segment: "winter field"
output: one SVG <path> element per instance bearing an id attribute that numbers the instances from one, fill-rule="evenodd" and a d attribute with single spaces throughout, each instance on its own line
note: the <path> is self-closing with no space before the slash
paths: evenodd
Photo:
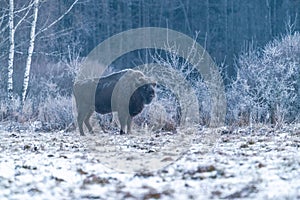
<path id="1" fill-rule="evenodd" d="M 11 0 L 0 1 L 0 199 L 102 199 L 107 200 L 130 199 L 134 200 L 165 199 L 300 199 L 300 34 L 299 1 L 252 1 L 230 0 L 223 1 L 175 0 L 150 1 L 124 0 L 21 1 Z M 141 70 L 123 84 L 119 76 L 108 76 L 126 69 Z M 127 107 L 133 117 L 133 134 L 119 135 L 120 125 L 130 127 L 131 118 L 127 114 Z M 86 136 L 80 136 L 79 130 L 83 121 Z M 115 115 L 109 115 L 110 111 L 118 111 L 119 123 Z M 87 129 L 95 129 L 95 134 L 88 134 Z M 100 127 L 107 129 L 109 133 L 104 133 Z M 92 127 L 87 123 L 90 116 Z M 103 115 L 91 113 L 95 110 Z"/>
<path id="2" fill-rule="evenodd" d="M 101 132 L 91 136 L 79 137 L 79 132 L 15 132 L 1 131 L 0 156 L 0 199 L 300 199 L 300 124 L 275 128 L 261 126 L 232 129 L 226 127 L 215 129 L 199 128 L 192 133 L 188 131 L 175 133 L 167 132 L 152 133 L 135 130 L 132 135 L 121 135 Z M 183 138 L 179 145 L 174 145 L 179 137 Z"/>
<path id="3" fill-rule="evenodd" d="M 153 60 L 162 66 L 173 67 L 184 75 L 194 90 L 199 107 L 199 127 L 180 129 L 178 124 L 179 106 L 175 95 L 161 85 L 156 88 L 156 99 L 135 118 L 136 127 L 132 135 L 116 135 L 116 125 L 108 124 L 109 118 L 102 123 L 111 130 L 105 134 L 98 128 L 95 135 L 79 136 L 79 132 L 75 131 L 74 104 L 72 97 L 72 88 L 77 66 L 61 62 L 55 65 L 47 65 L 44 70 L 50 73 L 40 73 L 32 78 L 32 86 L 26 98 L 3 98 L 0 102 L 0 199 L 300 199 L 300 127 L 299 122 L 300 94 L 299 68 L 300 36 L 299 32 L 294 32 L 268 43 L 262 50 L 250 48 L 240 55 L 235 66 L 237 75 L 226 86 L 226 127 L 214 129 L 206 128 L 209 123 L 212 106 L 210 93 L 208 89 L 209 84 L 196 74 L 192 66 L 172 54 L 165 58 L 153 56 Z M 161 75 L 162 79 L 168 79 L 168 74 Z M 186 95 L 184 100 L 189 100 L 190 96 Z M 99 119 L 94 118 L 94 125 Z M 150 125 L 148 130 L 144 124 Z M 153 127 L 158 131 L 150 131 Z M 226 74 L 222 77 L 226 80 Z"/>

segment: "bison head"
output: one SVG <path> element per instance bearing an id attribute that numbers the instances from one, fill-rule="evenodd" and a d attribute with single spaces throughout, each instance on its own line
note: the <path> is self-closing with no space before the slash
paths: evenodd
<path id="1" fill-rule="evenodd" d="M 139 77 L 136 83 L 137 91 L 140 95 L 142 98 L 144 104 L 150 104 L 153 99 L 155 96 L 155 92 L 154 88 L 156 85 L 156 84 L 151 78 L 143 76 Z"/>
<path id="2" fill-rule="evenodd" d="M 149 83 L 147 84 L 146 84 L 138 88 L 138 92 L 140 93 L 143 100 L 143 103 L 146 104 L 150 104 L 153 99 L 155 96 L 155 92 L 154 88 L 156 84 L 154 83 Z"/>
<path id="3" fill-rule="evenodd" d="M 140 77 L 142 78 L 138 79 L 137 84 L 135 85 L 137 89 L 134 92 L 130 98 L 129 109 L 130 115 L 133 116 L 134 116 L 140 113 L 144 107 L 145 104 L 150 104 L 153 99 L 155 96 L 155 92 L 154 87 L 156 84 L 148 78 L 144 77 Z"/>

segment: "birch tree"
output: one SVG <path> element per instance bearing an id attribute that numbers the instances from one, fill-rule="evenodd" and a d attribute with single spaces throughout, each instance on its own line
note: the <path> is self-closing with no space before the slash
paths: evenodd
<path id="1" fill-rule="evenodd" d="M 22 104 L 24 103 L 26 96 L 28 88 L 29 82 L 31 65 L 32 61 L 32 56 L 35 44 L 35 40 L 37 36 L 38 35 L 45 31 L 49 29 L 61 20 L 62 20 L 64 16 L 65 16 L 71 11 L 74 6 L 78 1 L 79 0 L 75 0 L 68 9 L 68 10 L 55 20 L 51 23 L 45 28 L 36 33 L 37 22 L 38 18 L 39 2 L 39 0 L 34 0 L 33 20 L 32 22 L 30 36 L 30 41 L 28 51 L 28 56 L 27 58 L 25 70 L 24 77 L 22 92 Z"/>
<path id="2" fill-rule="evenodd" d="M 25 20 L 28 15 L 30 9 L 32 5 L 29 3 L 28 7 L 26 7 L 23 9 L 27 10 L 21 19 L 15 24 L 14 21 L 14 15 L 16 12 L 20 12 L 22 10 L 16 11 L 15 12 L 14 5 L 14 0 L 9 0 L 9 12 L 8 17 L 9 37 L 9 48 L 8 63 L 7 72 L 8 70 L 7 77 L 8 77 L 7 82 L 7 89 L 8 99 L 10 99 L 10 101 L 13 97 L 13 77 L 14 67 L 13 69 L 14 64 L 15 46 L 15 34 L 16 30 L 21 23 Z M 3 31 L 5 31 L 5 27 L 4 26 Z"/>
<path id="3" fill-rule="evenodd" d="M 9 0 L 9 39 L 9 44 L 10 42 L 9 49 L 8 68 L 8 78 L 7 85 L 8 99 L 12 99 L 13 95 L 13 68 L 15 43 L 14 39 L 15 37 L 14 17 L 14 0 Z"/>
<path id="4" fill-rule="evenodd" d="M 24 103 L 26 95 L 28 88 L 29 79 L 31 66 L 32 60 L 32 56 L 34 48 L 35 43 L 36 31 L 37 20 L 38 16 L 39 4 L 39 0 L 34 0 L 33 19 L 31 27 L 30 37 L 30 41 L 28 51 L 28 55 L 26 63 L 24 78 L 23 84 L 22 95 L 22 104 Z"/>

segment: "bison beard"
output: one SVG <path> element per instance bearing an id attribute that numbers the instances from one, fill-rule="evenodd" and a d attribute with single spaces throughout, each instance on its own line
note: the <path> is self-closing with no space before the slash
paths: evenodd
<path id="1" fill-rule="evenodd" d="M 103 114 L 110 113 L 115 111 L 118 112 L 118 117 L 121 125 L 120 134 L 124 134 L 126 125 L 127 125 L 127 132 L 130 133 L 131 129 L 132 118 L 138 114 L 143 110 L 145 104 L 150 104 L 155 95 L 154 88 L 155 83 L 151 83 L 150 79 L 141 72 L 140 71 L 128 69 L 100 78 L 101 79 L 79 81 L 74 84 L 74 93 L 78 114 L 77 118 L 80 134 L 84 136 L 83 127 L 83 121 L 91 134 L 93 131 L 89 121 L 90 117 L 94 111 Z M 129 105 L 123 99 L 129 99 Z M 133 94 L 128 98 L 130 94 Z"/>

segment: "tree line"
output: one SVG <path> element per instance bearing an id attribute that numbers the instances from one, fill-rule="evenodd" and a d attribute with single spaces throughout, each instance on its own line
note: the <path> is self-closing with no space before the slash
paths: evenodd
<path id="1" fill-rule="evenodd" d="M 73 0 L 69 1 L 51 0 L 0 0 L 0 100 L 13 99 L 16 95 L 23 104 L 27 96 L 39 94 L 39 98 L 43 99 L 47 90 L 54 97 L 53 83 L 58 89 L 60 94 L 71 94 L 73 69 L 96 45 L 113 35 L 132 28 L 149 27 L 160 27 L 169 28 L 186 34 L 196 39 L 208 52 L 217 63 L 228 66 L 226 72 L 231 76 L 237 76 L 236 63 L 240 62 L 237 56 L 242 52 L 247 52 L 250 46 L 254 48 L 262 48 L 271 40 L 285 34 L 287 29 L 300 30 L 300 20 L 298 14 L 300 10 L 300 0 L 255 0 L 251 1 L 237 0 L 165 0 L 161 1 L 145 0 Z M 121 65 L 132 65 L 132 59 L 136 54 L 129 59 L 122 60 Z M 42 84 L 40 80 L 45 80 L 48 84 Z M 66 73 L 62 73 L 63 70 L 70 70 Z M 65 69 L 57 69 L 63 65 Z M 61 77 L 64 81 L 56 80 Z"/>

